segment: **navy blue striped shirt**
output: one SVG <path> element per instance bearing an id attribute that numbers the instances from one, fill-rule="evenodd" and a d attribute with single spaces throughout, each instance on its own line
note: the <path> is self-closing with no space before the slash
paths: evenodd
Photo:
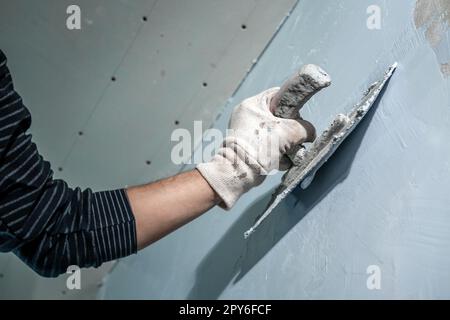
<path id="1" fill-rule="evenodd" d="M 105 262 L 135 253 L 137 248 L 135 220 L 124 189 L 92 193 L 92 189 L 69 188 L 65 181 L 54 179 L 49 163 L 42 158 L 27 131 L 31 123 L 31 117 L 21 98 L 14 89 L 11 75 L 6 64 L 6 57 L 0 49 L 0 252 L 13 252 L 38 273 L 44 276 L 53 277 L 66 272 L 68 266 L 75 265 L 82 267 L 98 266 Z"/>

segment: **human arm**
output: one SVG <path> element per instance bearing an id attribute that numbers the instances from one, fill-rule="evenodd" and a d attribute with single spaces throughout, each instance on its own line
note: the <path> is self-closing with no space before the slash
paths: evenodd
<path id="1" fill-rule="evenodd" d="M 146 185 L 133 187 L 127 190 L 128 197 L 136 220 L 137 236 L 137 240 L 138 250 L 154 242 L 183 225 L 196 218 L 217 204 L 221 200 L 208 183 L 197 170 L 192 170 L 175 176 L 152 183 Z"/>
<path id="2" fill-rule="evenodd" d="M 290 163 L 283 163 L 283 155 L 298 144 L 314 140 L 315 135 L 314 128 L 309 122 L 299 119 L 294 120 L 276 118 L 269 110 L 269 103 L 279 89 L 272 88 L 244 101 L 235 108 L 231 118 L 228 133 L 217 153 L 210 161 L 198 164 L 197 169 L 147 185 L 128 189 L 128 195 L 133 212 L 136 218 L 138 247 L 142 248 L 197 217 L 217 204 L 226 209 L 230 209 L 242 194 L 261 183 L 272 169 L 280 169 L 287 168 Z"/>
<path id="3" fill-rule="evenodd" d="M 98 266 L 105 262 L 130 255 L 197 217 L 217 204 L 229 210 L 241 195 L 262 182 L 265 176 L 271 169 L 271 164 L 279 162 L 282 156 L 294 145 L 313 140 L 312 135 L 300 121 L 275 118 L 268 110 L 268 102 L 277 89 L 273 89 L 246 100 L 236 108 L 229 126 L 236 131 L 226 137 L 223 144 L 211 161 L 199 165 L 195 170 L 143 186 L 94 193 L 91 189 L 70 188 L 64 180 L 54 179 L 49 163 L 42 158 L 28 131 L 31 124 L 31 116 L 12 84 L 12 79 L 6 64 L 6 58 L 0 50 L 0 243 L 0 252 L 12 251 L 39 274 L 51 277 L 64 273 L 69 265 L 83 267 Z M 271 155 L 260 159 L 258 153 L 263 140 L 270 136 L 276 137 L 281 146 Z"/>
<path id="4" fill-rule="evenodd" d="M 28 131 L 31 124 L 31 115 L 14 87 L 11 75 L 6 65 L 6 57 L 0 49 L 0 252 L 13 252 L 35 271 L 44 276 L 53 277 L 66 272 L 68 266 L 75 265 L 82 267 L 96 267 L 107 261 L 130 255 L 137 251 L 135 221 L 124 190 L 94 192 L 90 189 L 72 188 L 63 180 L 53 178 L 53 173 L 48 162 L 41 156 Z"/>

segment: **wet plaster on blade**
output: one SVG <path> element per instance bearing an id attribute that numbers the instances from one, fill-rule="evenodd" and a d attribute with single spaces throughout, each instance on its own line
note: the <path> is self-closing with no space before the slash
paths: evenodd
<path id="1" fill-rule="evenodd" d="M 425 37 L 435 52 L 440 66 L 441 73 L 446 77 L 450 77 L 450 45 L 449 41 L 450 11 L 450 0 L 417 0 L 414 12 L 414 23 L 417 29 L 425 29 Z"/>

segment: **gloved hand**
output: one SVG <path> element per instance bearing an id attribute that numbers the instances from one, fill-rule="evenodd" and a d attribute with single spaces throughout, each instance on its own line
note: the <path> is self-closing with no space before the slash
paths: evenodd
<path id="1" fill-rule="evenodd" d="M 290 162 L 285 155 L 296 146 L 305 142 L 312 142 L 315 138 L 315 131 L 312 124 L 300 118 L 296 120 L 279 118 L 274 116 L 269 109 L 270 102 L 273 96 L 278 92 L 279 88 L 272 88 L 244 101 L 233 110 L 229 125 L 229 129 L 220 149 L 210 162 L 200 164 L 196 167 L 222 200 L 220 206 L 229 210 L 241 196 L 250 189 L 262 183 L 266 176 L 274 169 L 286 170 L 290 167 Z"/>

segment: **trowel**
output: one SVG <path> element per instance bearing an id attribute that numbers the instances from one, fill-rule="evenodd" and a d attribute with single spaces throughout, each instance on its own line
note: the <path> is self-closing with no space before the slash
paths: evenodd
<path id="1" fill-rule="evenodd" d="M 377 98 L 397 67 L 397 63 L 393 63 L 386 71 L 381 79 L 370 85 L 363 95 L 362 99 L 346 114 L 338 114 L 326 130 L 322 132 L 308 148 L 302 145 L 298 146 L 289 156 L 293 166 L 283 175 L 281 184 L 274 192 L 265 212 L 260 216 L 252 227 L 243 234 L 247 239 L 271 213 L 278 204 L 299 185 L 302 189 L 306 189 L 312 182 L 316 173 L 337 149 L 340 145 L 361 121 L 373 105 Z M 302 107 L 313 95 L 331 84 L 330 76 L 322 69 L 316 65 L 308 64 L 303 67 L 287 81 L 283 85 L 270 103 L 270 109 L 276 117 L 295 119 L 299 117 L 299 111 Z"/>

